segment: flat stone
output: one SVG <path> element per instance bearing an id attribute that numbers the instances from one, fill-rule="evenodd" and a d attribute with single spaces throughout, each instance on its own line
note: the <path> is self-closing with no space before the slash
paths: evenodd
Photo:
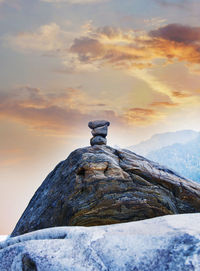
<path id="1" fill-rule="evenodd" d="M 105 120 L 94 120 L 96 121 L 91 121 L 88 123 L 88 127 L 92 129 L 96 129 L 94 128 L 105 126 L 105 125 L 108 126 L 110 125 L 110 122 Z"/>
<path id="2" fill-rule="evenodd" d="M 105 137 L 107 136 L 108 128 L 108 127 L 109 126 L 105 125 L 101 127 L 98 127 L 92 130 L 92 132 L 91 132 L 94 137 L 96 136 L 100 136 Z"/>
<path id="3" fill-rule="evenodd" d="M 96 136 L 92 138 L 91 138 L 90 142 L 91 146 L 98 145 L 106 145 L 107 143 L 107 142 L 106 138 L 105 138 L 101 136 Z"/>

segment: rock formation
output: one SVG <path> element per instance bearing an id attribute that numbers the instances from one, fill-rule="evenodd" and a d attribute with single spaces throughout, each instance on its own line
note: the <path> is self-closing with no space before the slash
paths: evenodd
<path id="1" fill-rule="evenodd" d="M 98 227 L 63 227 L 46 229 L 26 234 L 22 236 L 11 238 L 0 244 L 0 271 L 6 271 L 10 270 L 17 271 L 22 271 L 26 270 L 33 271 L 64 271 L 68 270 L 79 271 L 161 271 L 185 271 L 200 270 L 200 259 L 199 255 L 200 247 L 200 232 L 199 228 L 200 220 L 200 214 L 187 214 L 183 215 L 166 216 L 141 221 Z"/>
<path id="2" fill-rule="evenodd" d="M 96 121 L 92 121 L 88 123 L 89 128 L 93 129 L 92 130 L 92 134 L 93 136 L 90 141 L 91 146 L 98 145 L 106 145 L 107 143 L 106 137 L 107 135 L 108 127 L 110 124 L 110 122 L 103 120 L 98 120 Z"/>
<path id="3" fill-rule="evenodd" d="M 78 149 L 71 153 L 65 161 L 60 162 L 52 172 L 47 177 L 34 195 L 16 226 L 12 234 L 14 236 L 41 229 L 59 226 L 89 226 L 111 224 L 134 221 L 171 214 L 179 214 L 200 212 L 200 186 L 196 183 L 188 181 L 170 170 L 127 150 L 117 150 L 105 145 L 101 145 L 95 139 L 95 144 L 89 147 Z M 93 129 L 94 138 L 99 136 L 105 139 L 109 123 L 105 121 L 89 122 L 89 127 Z"/>

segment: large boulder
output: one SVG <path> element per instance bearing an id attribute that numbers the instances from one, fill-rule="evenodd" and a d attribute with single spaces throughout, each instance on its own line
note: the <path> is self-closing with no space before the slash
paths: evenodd
<path id="1" fill-rule="evenodd" d="M 89 226 L 110 224 L 134 221 L 171 214 L 179 214 L 200 212 L 200 186 L 196 183 L 186 180 L 170 170 L 133 153 L 127 150 L 117 150 L 105 145 L 96 145 L 79 149 L 72 152 L 66 160 L 59 163 L 56 167 L 47 177 L 34 195 L 16 226 L 11 236 L 15 236 L 41 229 L 59 226 Z"/>
<path id="2" fill-rule="evenodd" d="M 185 271 L 200 270 L 200 232 L 199 228 L 200 220 L 200 214 L 187 214 L 183 215 L 166 216 L 140 221 L 113 225 L 92 227 L 64 227 L 47 229 L 41 230 L 10 239 L 0 244 L 0 270 L 5 271 L 9 270 L 18 271 L 65 271 L 69 270 L 78 271 L 177 271 Z"/>

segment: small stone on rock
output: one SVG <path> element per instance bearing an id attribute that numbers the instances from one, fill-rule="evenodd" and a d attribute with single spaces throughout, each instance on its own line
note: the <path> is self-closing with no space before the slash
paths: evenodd
<path id="1" fill-rule="evenodd" d="M 93 136 L 101 136 L 106 137 L 107 136 L 108 128 L 108 127 L 109 126 L 105 125 L 101 127 L 98 127 L 92 130 L 92 132 L 91 132 Z"/>
<path id="2" fill-rule="evenodd" d="M 95 121 L 91 121 L 88 123 L 88 127 L 92 129 L 96 129 L 94 128 L 105 126 L 105 125 L 108 126 L 110 125 L 110 122 L 105 120 L 97 120 Z"/>
<path id="3" fill-rule="evenodd" d="M 106 138 L 105 138 L 101 136 L 96 136 L 92 138 L 91 138 L 90 142 L 91 146 L 98 145 L 106 145 L 107 143 L 107 142 Z"/>

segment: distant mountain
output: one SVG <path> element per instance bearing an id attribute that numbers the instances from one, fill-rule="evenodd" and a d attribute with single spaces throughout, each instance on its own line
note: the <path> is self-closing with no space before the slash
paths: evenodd
<path id="1" fill-rule="evenodd" d="M 184 177 L 188 178 L 200 183 L 200 136 L 197 137 L 197 138 L 188 142 L 184 144 L 173 144 L 173 145 L 161 148 L 161 149 L 150 152 L 147 156 L 149 159 L 174 170 Z"/>
<path id="2" fill-rule="evenodd" d="M 138 154 L 143 156 L 147 156 L 150 152 L 158 150 L 164 147 L 172 145 L 176 143 L 180 143 L 183 144 L 193 140 L 198 137 L 200 133 L 192 130 L 180 130 L 182 131 L 173 132 L 169 132 L 160 134 L 156 134 L 152 136 L 149 140 L 143 141 L 139 144 L 128 147 L 128 149 Z"/>

